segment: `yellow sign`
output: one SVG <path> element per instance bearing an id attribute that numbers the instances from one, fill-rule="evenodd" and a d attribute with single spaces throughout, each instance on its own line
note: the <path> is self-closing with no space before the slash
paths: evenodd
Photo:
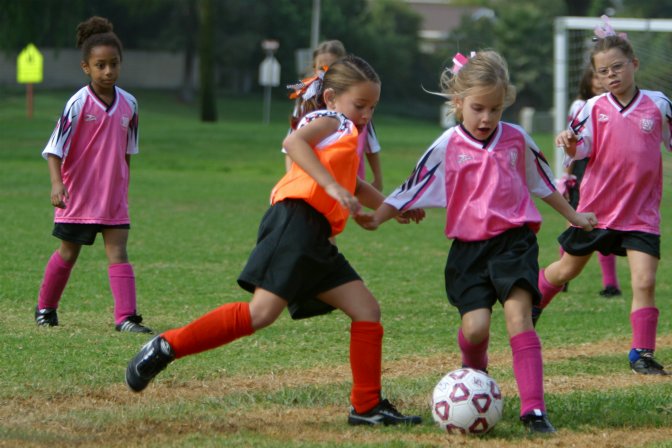
<path id="1" fill-rule="evenodd" d="M 41 83 L 43 80 L 43 56 L 35 46 L 31 43 L 29 44 L 22 50 L 17 59 L 17 82 L 25 84 L 30 84 Z"/>

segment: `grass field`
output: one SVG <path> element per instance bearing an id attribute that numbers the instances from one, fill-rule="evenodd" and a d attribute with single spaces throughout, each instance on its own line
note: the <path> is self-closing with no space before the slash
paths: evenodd
<path id="1" fill-rule="evenodd" d="M 61 302 L 59 328 L 36 328 L 32 314 L 44 266 L 59 242 L 51 236 L 52 212 L 47 164 L 39 155 L 70 92 L 37 92 L 33 120 L 27 120 L 23 94 L 0 91 L 0 410 L 0 446 L 55 447 L 121 446 L 186 447 L 428 447 L 439 446 L 672 447 L 672 379 L 635 376 L 628 368 L 630 283 L 626 259 L 617 260 L 624 297 L 607 300 L 599 297 L 600 275 L 596 260 L 545 313 L 537 327 L 544 346 L 546 396 L 549 414 L 559 434 L 541 441 L 527 437 L 517 419 L 519 405 L 501 308 L 494 309 L 489 371 L 502 387 L 506 399 L 503 419 L 491 433 L 479 439 L 443 435 L 432 422 L 427 400 L 436 381 L 461 364 L 456 342 L 458 315 L 445 298 L 442 274 L 449 243 L 443 236 L 444 211 L 434 209 L 420 226 L 388 223 L 376 232 L 365 232 L 351 222 L 337 243 L 382 304 L 384 330 L 383 391 L 402 411 L 421 414 L 426 422 L 414 428 L 350 428 L 346 423 L 351 378 L 348 363 L 348 319 L 339 313 L 293 323 L 285 314 L 273 326 L 225 347 L 176 361 L 142 394 L 129 393 L 122 381 L 126 364 L 148 337 L 114 332 L 103 241 L 83 250 Z M 136 272 L 139 310 L 148 325 L 159 331 L 181 325 L 223 303 L 250 299 L 235 281 L 255 241 L 257 225 L 267 206 L 269 191 L 284 170 L 279 150 L 291 104 L 274 101 L 272 124 L 263 126 L 261 99 L 226 98 L 219 101 L 219 123 L 199 123 L 197 109 L 156 92 L 135 92 L 140 104 L 140 155 L 133 157 L 130 199 L 133 226 L 128 250 Z M 381 155 L 387 193 L 403 180 L 421 154 L 441 131 L 436 123 L 416 122 L 380 114 L 375 121 L 383 149 Z M 670 246 L 672 159 L 665 153 L 662 258 L 658 273 L 657 294 L 660 317 L 657 357 L 672 366 L 672 327 Z M 566 223 L 542 202 L 538 205 L 546 221 L 539 235 L 541 265 L 547 265 L 559 255 L 555 239 Z M 551 135 L 534 135 L 548 156 L 552 156 Z"/>

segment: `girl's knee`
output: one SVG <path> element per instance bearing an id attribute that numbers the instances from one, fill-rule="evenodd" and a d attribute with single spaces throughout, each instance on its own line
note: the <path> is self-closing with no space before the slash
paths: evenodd
<path id="1" fill-rule="evenodd" d="M 250 315 L 252 327 L 256 330 L 259 330 L 268 326 L 269 326 L 277 320 L 278 314 L 267 309 L 261 309 L 257 307 L 254 308 L 250 307 Z"/>
<path id="2" fill-rule="evenodd" d="M 381 311 L 378 302 L 374 299 L 372 302 L 368 303 L 364 306 L 355 310 L 350 317 L 354 321 L 361 321 L 376 322 L 380 321 L 381 317 Z"/>
<path id="3" fill-rule="evenodd" d="M 470 325 L 464 326 L 463 324 L 462 329 L 463 336 L 470 344 L 477 344 L 483 341 L 489 337 L 489 328 L 484 325 Z"/>

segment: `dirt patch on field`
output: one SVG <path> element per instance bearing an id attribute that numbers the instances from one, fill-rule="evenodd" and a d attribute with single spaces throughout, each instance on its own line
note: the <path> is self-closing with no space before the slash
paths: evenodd
<path id="1" fill-rule="evenodd" d="M 480 439 L 421 433 L 412 430 L 353 428 L 344 424 L 344 410 L 340 407 L 290 407 L 274 404 L 235 408 L 216 419 L 190 417 L 188 413 L 173 416 L 162 414 L 155 417 L 142 409 L 154 409 L 189 401 L 216 400 L 231 394 L 270 392 L 301 387 L 339 384 L 350 381 L 349 365 L 331 366 L 328 375 L 320 368 L 287 371 L 279 374 L 264 373 L 260 375 L 225 377 L 216 380 L 182 382 L 158 381 L 141 394 L 130 393 L 123 384 L 100 390 L 91 390 L 82 395 L 58 395 L 12 399 L 0 405 L 0 427 L 9 430 L 0 435 L 0 446 L 128 446 L 128 440 L 133 440 L 133 446 L 175 445 L 181 438 L 196 434 L 213 434 L 224 438 L 244 434 L 266 435 L 274 440 L 311 445 L 327 442 L 353 445 L 402 443 L 411 446 L 528 447 L 637 447 L 672 440 L 672 428 L 632 430 L 609 429 L 586 432 L 573 432 L 561 429 L 557 436 L 540 440 L 526 438 L 510 440 L 491 437 Z M 607 376 L 579 374 L 573 376 L 547 375 L 545 386 L 547 393 L 561 394 L 582 390 L 625 388 L 636 385 L 672 381 L 669 377 L 641 377 L 624 370 Z M 459 363 L 458 355 L 452 353 L 444 356 L 410 357 L 397 361 L 385 362 L 384 376 L 386 380 L 397 378 L 428 375 L 449 370 Z M 596 353 L 625 353 L 629 341 L 625 338 L 563 348 L 545 349 L 544 361 L 559 361 L 592 356 Z M 83 425 L 69 416 L 84 412 L 96 413 L 102 410 L 113 413 L 115 417 L 91 427 L 90 423 Z M 492 354 L 490 361 L 491 367 L 510 366 L 510 352 L 506 350 Z M 517 393 L 514 380 L 499 382 L 505 394 L 511 396 Z M 39 428 L 43 441 L 27 436 L 32 428 Z M 669 346 L 672 342 L 672 335 L 658 338 L 661 345 Z M 413 403 L 421 407 L 425 403 Z M 135 418 L 139 413 L 145 417 Z"/>

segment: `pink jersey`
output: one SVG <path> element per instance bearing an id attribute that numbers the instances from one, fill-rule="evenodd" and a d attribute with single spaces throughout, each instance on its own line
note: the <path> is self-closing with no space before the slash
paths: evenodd
<path id="1" fill-rule="evenodd" d="M 65 209 L 55 208 L 55 223 L 99 224 L 113 225 L 130 223 L 128 208 L 129 168 L 125 155 L 138 153 L 138 108 L 136 98 L 116 86 L 114 101 L 109 107 L 98 98 L 90 86 L 85 86 L 69 99 L 52 135 L 42 154 L 45 159 L 52 154 L 62 159 L 61 172 L 63 181 L 70 195 Z"/>
<path id="2" fill-rule="evenodd" d="M 531 137 L 520 126 L 500 122 L 490 138 L 485 142 L 475 139 L 460 125 L 445 131 L 427 150 L 406 182 L 384 201 L 401 211 L 420 208 L 446 208 L 446 237 L 465 241 L 479 241 L 489 239 L 510 229 L 526 225 L 537 231 L 542 220 L 531 196 L 546 197 L 555 191 L 551 169 Z"/>
<path id="3" fill-rule="evenodd" d="M 662 195 L 662 165 L 661 142 L 669 151 L 670 145 L 672 111 L 669 99 L 661 92 L 638 90 L 631 102 L 623 107 L 610 92 L 590 99 L 573 121 L 571 127 L 579 136 L 575 160 L 589 157 L 589 161 L 581 185 L 581 194 L 577 212 L 590 211 L 595 213 L 599 222 L 597 228 L 624 231 L 640 231 L 660 235 L 660 206 Z"/>

